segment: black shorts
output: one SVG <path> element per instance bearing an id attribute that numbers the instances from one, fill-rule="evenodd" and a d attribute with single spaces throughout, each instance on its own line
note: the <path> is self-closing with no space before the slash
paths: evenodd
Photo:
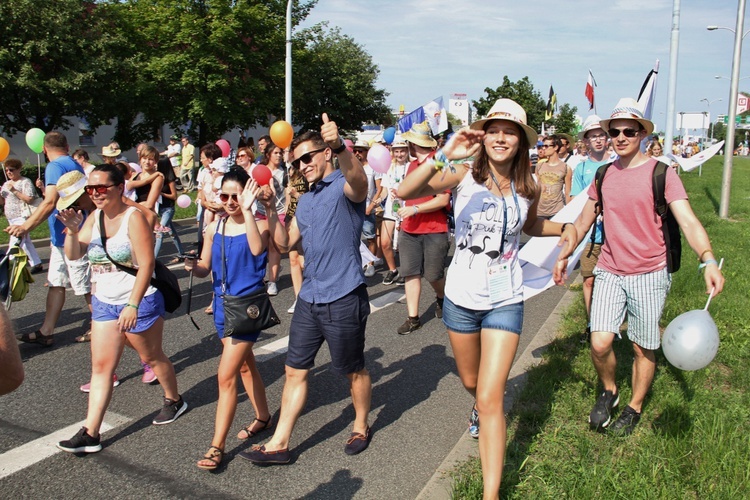
<path id="1" fill-rule="evenodd" d="M 399 275 L 403 277 L 416 276 L 422 276 L 429 282 L 434 282 L 443 278 L 445 269 L 445 259 L 449 251 L 450 241 L 447 233 L 412 234 L 400 230 L 399 237 L 399 252 L 400 260 Z"/>
<path id="2" fill-rule="evenodd" d="M 330 303 L 322 304 L 311 304 L 298 297 L 291 323 L 286 365 L 292 368 L 307 370 L 312 369 L 318 351 L 325 340 L 328 344 L 333 370 L 344 375 L 358 372 L 365 368 L 364 348 L 366 324 L 370 311 L 369 299 L 365 285 L 361 285 L 346 295 Z"/>

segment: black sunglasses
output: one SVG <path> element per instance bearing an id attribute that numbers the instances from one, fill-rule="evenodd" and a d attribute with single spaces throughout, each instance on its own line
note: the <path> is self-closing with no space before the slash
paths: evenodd
<path id="1" fill-rule="evenodd" d="M 309 164 L 312 160 L 315 154 L 319 152 L 323 151 L 328 148 L 319 148 L 321 149 L 314 150 L 307 153 L 292 161 L 292 165 L 296 168 L 299 169 L 300 162 L 304 162 L 305 164 Z"/>
<path id="2" fill-rule="evenodd" d="M 230 198 L 237 203 L 239 199 L 239 195 L 237 194 L 220 193 L 219 196 L 220 200 L 225 203 L 229 201 Z"/>
<path id="3" fill-rule="evenodd" d="M 619 137 L 620 133 L 624 134 L 626 138 L 632 138 L 636 136 L 641 130 L 630 128 L 621 129 L 613 128 L 608 129 L 608 135 L 613 139 Z"/>
<path id="4" fill-rule="evenodd" d="M 106 185 L 100 184 L 98 185 L 86 185 L 84 188 L 87 194 L 92 195 L 96 192 L 101 195 L 106 194 L 109 188 L 115 185 Z"/>

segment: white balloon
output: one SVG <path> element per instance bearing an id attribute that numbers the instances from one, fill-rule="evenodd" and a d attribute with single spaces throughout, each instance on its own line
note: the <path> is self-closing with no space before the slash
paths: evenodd
<path id="1" fill-rule="evenodd" d="M 662 338 L 662 349 L 667 360 L 674 366 L 683 370 L 690 371 L 702 369 L 712 361 L 717 353 L 719 345 L 719 338 L 718 329 L 710 314 L 705 310 L 700 309 L 686 312 L 673 319 L 667 327 Z"/>

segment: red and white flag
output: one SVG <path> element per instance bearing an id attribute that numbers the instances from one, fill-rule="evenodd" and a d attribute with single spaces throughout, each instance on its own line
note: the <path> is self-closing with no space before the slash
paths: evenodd
<path id="1" fill-rule="evenodd" d="M 593 76 L 592 72 L 589 70 L 588 78 L 585 89 L 585 95 L 588 100 L 590 106 L 589 110 L 595 109 L 594 88 L 596 87 L 596 83 Z"/>

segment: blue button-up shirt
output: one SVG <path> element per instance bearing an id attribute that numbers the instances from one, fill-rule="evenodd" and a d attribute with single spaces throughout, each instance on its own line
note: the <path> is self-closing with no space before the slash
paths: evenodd
<path id="1" fill-rule="evenodd" d="M 353 203 L 344 194 L 345 179 L 341 170 L 336 170 L 315 184 L 309 192 L 300 197 L 295 215 L 302 239 L 302 245 L 305 261 L 302 286 L 299 295 L 304 301 L 311 303 L 330 303 L 344 296 L 365 282 L 359 248 L 365 212 L 365 201 Z"/>

